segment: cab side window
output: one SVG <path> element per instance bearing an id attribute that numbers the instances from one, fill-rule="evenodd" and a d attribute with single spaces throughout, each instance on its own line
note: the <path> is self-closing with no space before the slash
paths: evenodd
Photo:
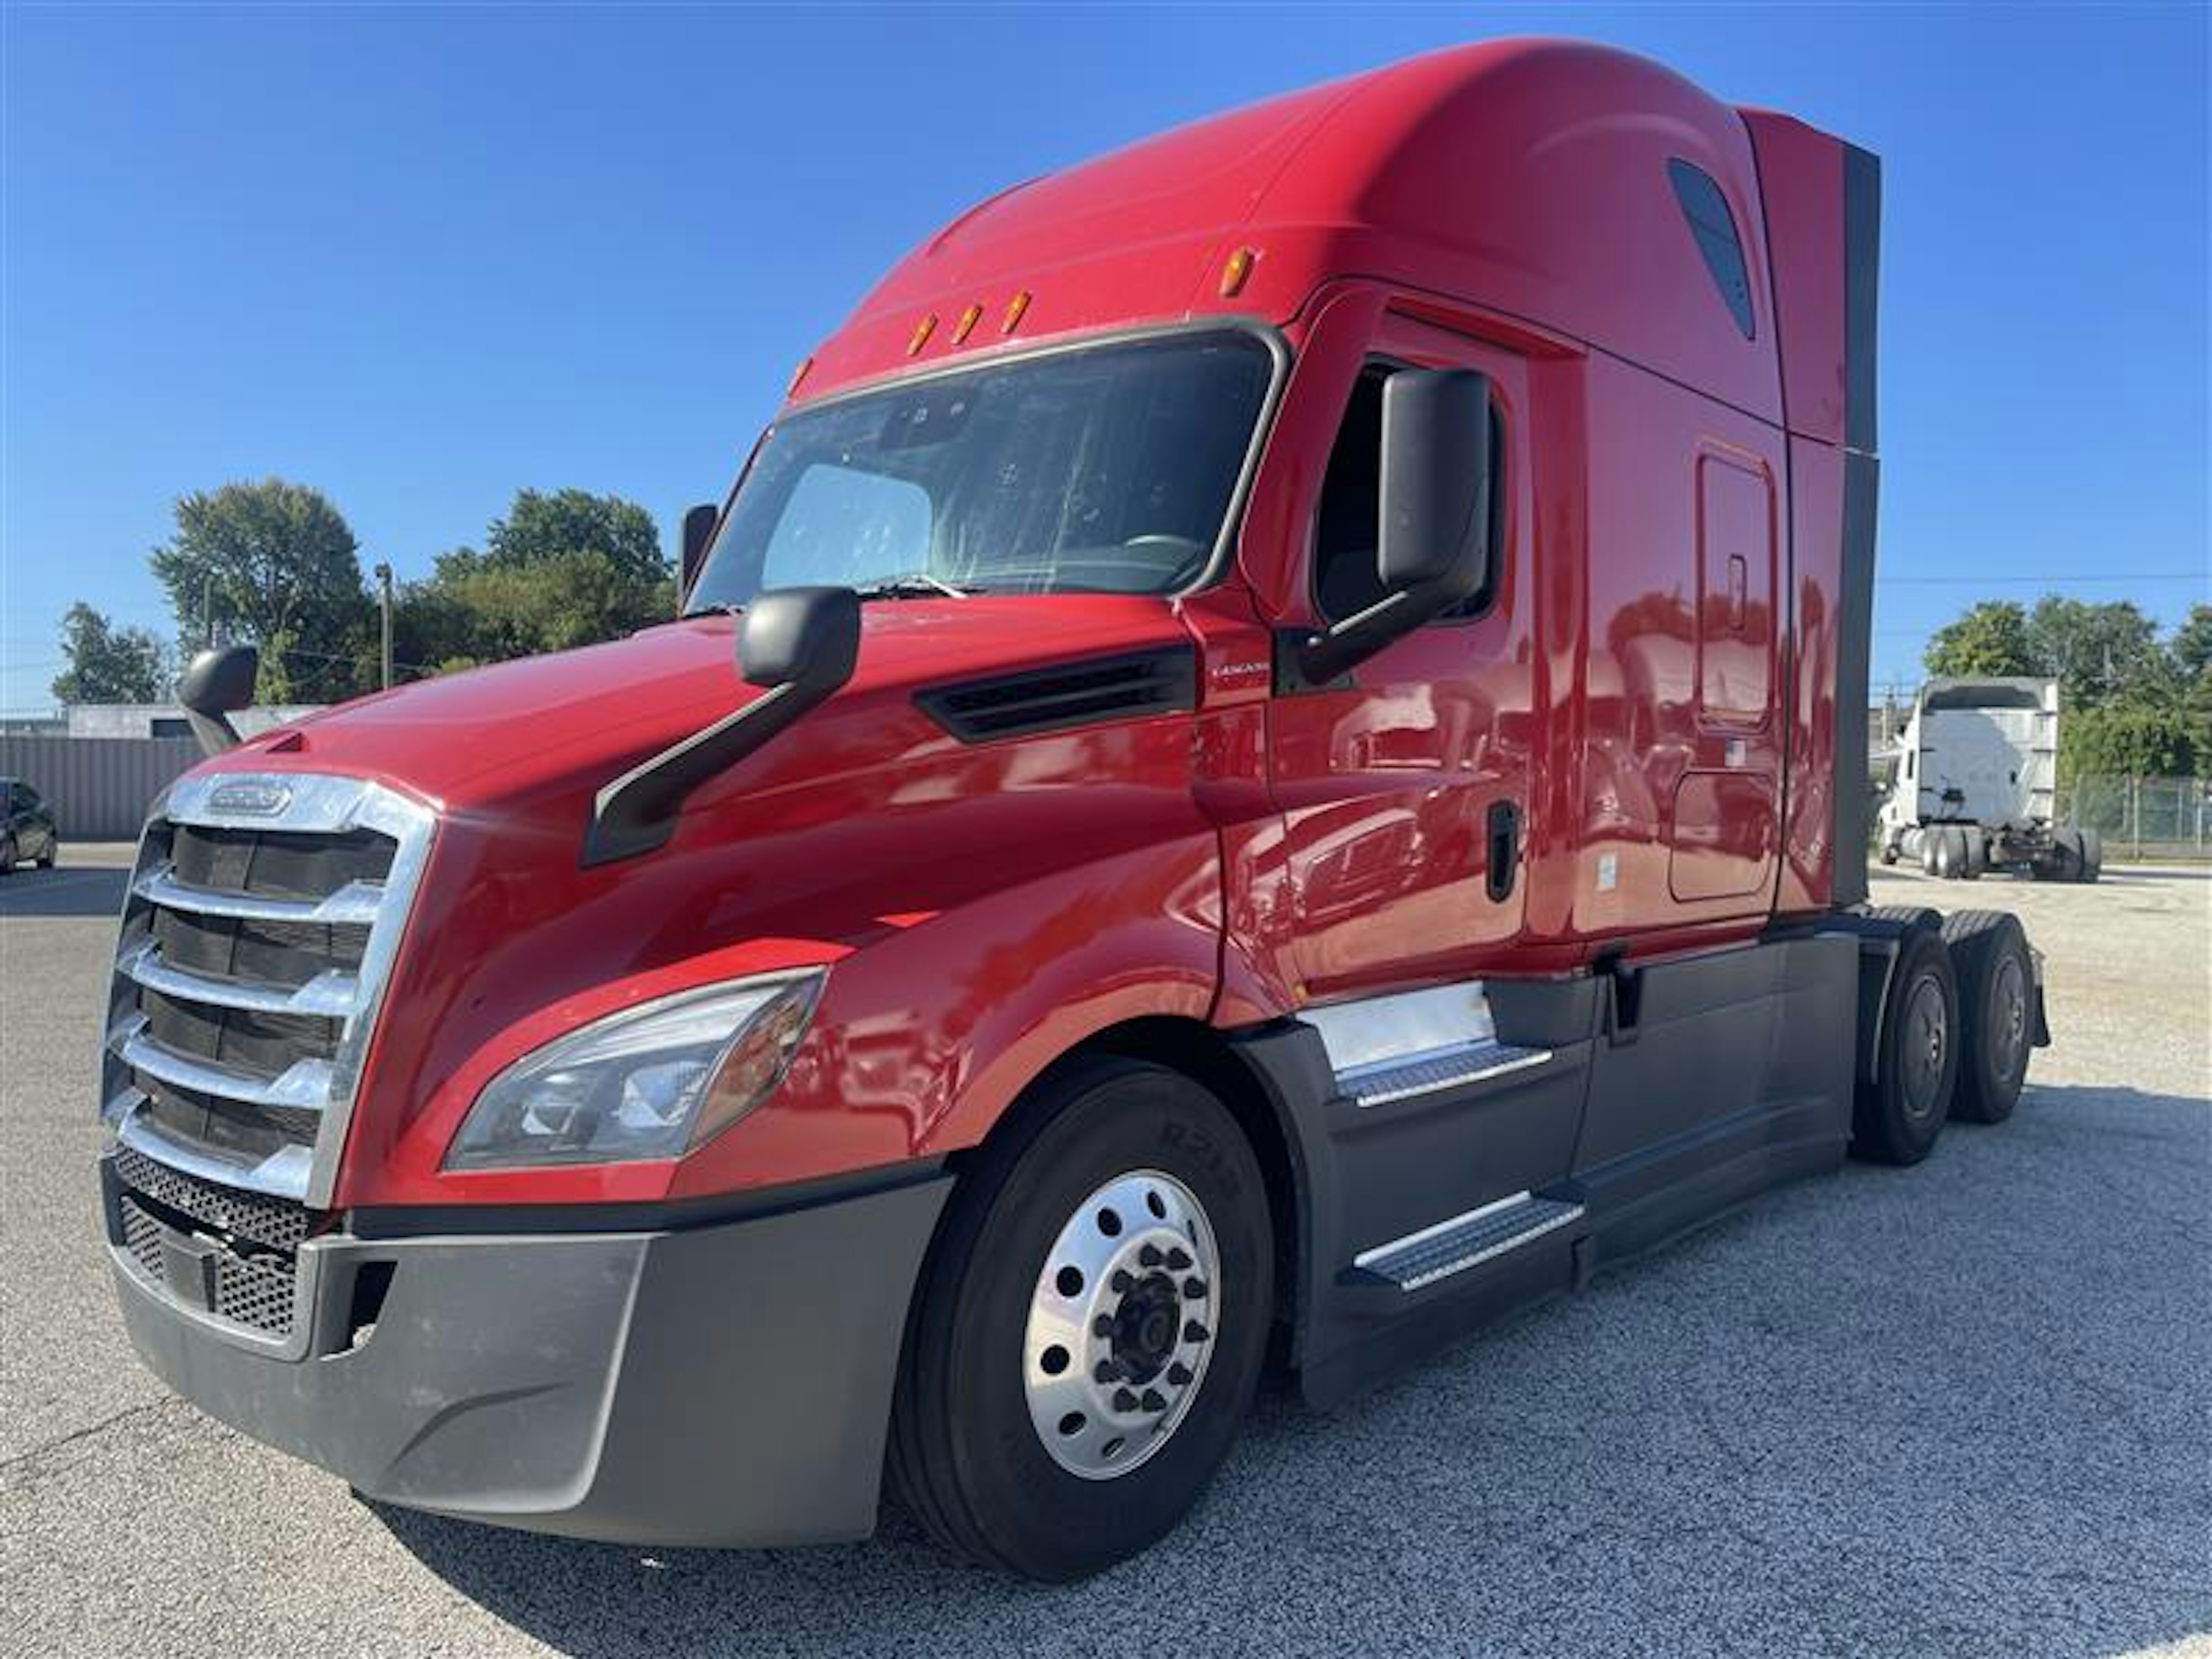
<path id="1" fill-rule="evenodd" d="M 1388 370 L 1375 365 L 1363 373 L 1354 388 L 1327 468 L 1315 532 L 1315 597 L 1321 616 L 1333 623 L 1378 601 L 1383 594 L 1376 571 L 1379 515 L 1379 487 L 1382 391 Z"/>
<path id="2" fill-rule="evenodd" d="M 1382 389 L 1393 368 L 1376 363 L 1364 371 L 1353 389 L 1326 471 L 1317 514 L 1313 547 L 1315 602 L 1321 617 L 1333 623 L 1366 608 L 1384 597 L 1376 567 L 1380 517 L 1380 480 Z M 1492 407 L 1491 534 L 1493 571 L 1504 563 L 1503 504 L 1509 487 L 1504 471 L 1503 422 Z M 1486 589 L 1477 592 L 1438 618 L 1446 621 L 1481 615 L 1492 598 Z"/>

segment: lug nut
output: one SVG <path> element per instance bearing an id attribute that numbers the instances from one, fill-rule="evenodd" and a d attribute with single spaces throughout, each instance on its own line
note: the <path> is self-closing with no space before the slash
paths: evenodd
<path id="1" fill-rule="evenodd" d="M 1206 1297 L 1208 1289 L 1206 1282 L 1200 1278 L 1194 1276 L 1184 1281 L 1182 1289 L 1184 1296 L 1194 1300 L 1202 1300 Z"/>
<path id="2" fill-rule="evenodd" d="M 1164 1412 L 1168 1403 L 1165 1398 L 1155 1389 L 1147 1389 L 1141 1397 L 1141 1406 L 1146 1412 L 1154 1413 Z"/>
<path id="3" fill-rule="evenodd" d="M 1210 1337 L 1208 1328 L 1198 1321 L 1191 1320 L 1185 1324 L 1182 1333 L 1183 1340 L 1193 1342 L 1204 1342 Z"/>
<path id="4" fill-rule="evenodd" d="M 1192 1266 L 1192 1257 L 1181 1248 L 1173 1248 L 1168 1252 L 1166 1260 L 1168 1267 L 1174 1271 L 1180 1272 Z"/>
<path id="5" fill-rule="evenodd" d="M 1161 1252 L 1154 1245 L 1147 1244 L 1141 1248 L 1139 1253 L 1139 1260 L 1141 1265 L 1148 1268 L 1159 1267 L 1164 1259 Z"/>
<path id="6" fill-rule="evenodd" d="M 1134 1287 L 1135 1281 L 1127 1271 L 1116 1269 L 1109 1278 L 1109 1286 L 1115 1293 L 1126 1295 Z"/>
<path id="7" fill-rule="evenodd" d="M 1095 1380 L 1102 1385 L 1119 1381 L 1122 1375 L 1121 1367 L 1116 1363 L 1109 1359 L 1099 1361 L 1094 1370 Z"/>
<path id="8" fill-rule="evenodd" d="M 1193 1379 L 1194 1374 L 1188 1368 L 1179 1362 L 1170 1364 L 1166 1372 L 1167 1378 L 1171 1386 L 1182 1387 L 1188 1384 Z"/>
<path id="9" fill-rule="evenodd" d="M 1126 1413 L 1134 1412 L 1139 1405 L 1139 1396 L 1130 1389 L 1125 1387 L 1116 1389 L 1111 1398 L 1111 1403 L 1115 1411 Z"/>
<path id="10" fill-rule="evenodd" d="M 1103 1338 L 1109 1338 L 1114 1334 L 1115 1325 L 1111 1317 L 1102 1313 L 1094 1321 L 1092 1328 L 1095 1335 Z"/>

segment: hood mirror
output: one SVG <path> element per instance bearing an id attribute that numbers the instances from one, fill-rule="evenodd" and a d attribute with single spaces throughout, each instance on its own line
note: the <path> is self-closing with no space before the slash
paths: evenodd
<path id="1" fill-rule="evenodd" d="M 243 644 L 202 652 L 195 657 L 179 682 L 179 700 L 204 752 L 212 757 L 238 745 L 241 737 L 227 715 L 252 705 L 258 679 L 258 653 L 256 647 Z"/>
<path id="2" fill-rule="evenodd" d="M 757 595 L 743 611 L 735 640 L 738 672 L 746 683 L 765 689 L 766 695 L 643 762 L 599 791 L 585 837 L 581 861 L 586 867 L 653 851 L 670 839 L 684 802 L 698 787 L 756 751 L 847 684 L 854 671 L 860 641 L 861 605 L 850 587 L 818 586 L 770 590 Z"/>
<path id="3" fill-rule="evenodd" d="M 692 506 L 683 518 L 678 589 L 678 609 L 680 613 L 688 603 L 711 547 L 721 514 L 718 504 L 708 502 Z"/>

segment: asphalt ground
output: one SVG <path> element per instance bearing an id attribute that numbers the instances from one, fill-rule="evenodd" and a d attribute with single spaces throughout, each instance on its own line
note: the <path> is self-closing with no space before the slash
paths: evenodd
<path id="1" fill-rule="evenodd" d="M 1147 1557 L 1076 1588 L 1036 1589 L 948 1562 L 896 1516 L 870 1544 L 799 1553 L 653 1554 L 513 1534 L 355 1503 L 337 1481 L 222 1428 L 170 1396 L 135 1363 L 115 1316 L 93 1206 L 93 1058 L 121 875 L 72 848 L 63 868 L 0 883 L 0 1654 L 1481 1654 L 2212 1655 L 2212 871 L 2112 870 L 2096 889 L 1985 881 L 1968 890 L 1884 872 L 1875 898 L 2017 907 L 2047 960 L 2055 1047 L 2036 1055 L 2029 1092 L 2005 1127 L 1953 1126 L 1929 1162 L 1909 1172 L 1862 1167 L 1783 1191 L 1328 1414 L 1271 1389 L 1212 1495 L 1179 1534 Z"/>

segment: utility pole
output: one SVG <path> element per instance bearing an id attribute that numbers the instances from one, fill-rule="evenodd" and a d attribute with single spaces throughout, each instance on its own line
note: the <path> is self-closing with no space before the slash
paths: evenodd
<path id="1" fill-rule="evenodd" d="M 381 689 L 391 690 L 393 681 L 392 606 L 392 571 L 388 562 L 379 562 L 374 568 L 380 589 Z"/>

